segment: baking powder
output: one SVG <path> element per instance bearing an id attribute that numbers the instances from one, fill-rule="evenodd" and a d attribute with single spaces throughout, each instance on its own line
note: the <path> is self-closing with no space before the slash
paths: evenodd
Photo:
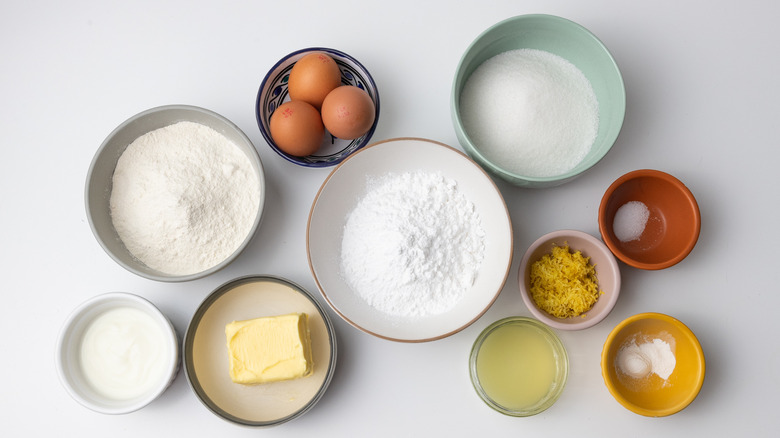
<path id="1" fill-rule="evenodd" d="M 638 240 L 643 234 L 649 218 L 649 209 L 642 201 L 631 201 L 624 204 L 617 210 L 613 220 L 613 231 L 616 237 L 622 242 L 626 242 Z"/>
<path id="2" fill-rule="evenodd" d="M 168 274 L 185 275 L 197 273 L 217 265 L 235 252 L 248 235 L 258 213 L 260 197 L 260 183 L 249 159 L 231 140 L 209 127 L 194 122 L 179 122 L 150 132 L 133 141 L 118 160 L 114 174 L 110 202 L 111 217 L 116 231 L 130 253 L 149 267 Z"/>
<path id="3" fill-rule="evenodd" d="M 628 376 L 637 379 L 644 378 L 654 373 L 664 380 L 668 379 L 672 373 L 676 365 L 676 358 L 669 343 L 659 338 L 655 338 L 651 340 L 638 342 L 635 340 L 625 343 L 618 352 L 616 359 L 616 363 L 619 371 Z"/>
<path id="4" fill-rule="evenodd" d="M 485 235 L 480 218 L 473 205 L 458 189 L 456 182 L 439 174 L 419 171 L 410 173 L 390 174 L 368 181 L 367 192 L 348 216 L 344 229 L 341 250 L 341 274 L 352 290 L 374 308 L 390 316 L 413 317 L 440 314 L 453 308 L 474 283 L 484 256 Z"/>

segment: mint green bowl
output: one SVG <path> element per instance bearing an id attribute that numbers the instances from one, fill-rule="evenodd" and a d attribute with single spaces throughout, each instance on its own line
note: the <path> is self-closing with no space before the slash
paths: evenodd
<path id="1" fill-rule="evenodd" d="M 553 187 L 571 181 L 600 161 L 612 147 L 617 138 L 623 123 L 626 105 L 626 98 L 623 80 L 617 64 L 608 50 L 599 39 L 586 29 L 578 24 L 560 17 L 548 15 L 521 15 L 499 22 L 485 31 L 474 40 L 463 55 L 457 68 L 452 88 L 451 103 L 451 113 L 457 137 L 465 152 L 487 171 L 517 186 L 533 188 Z M 535 177 L 516 174 L 502 168 L 500 163 L 490 162 L 480 151 L 478 146 L 471 141 L 462 124 L 460 110 L 460 96 L 466 82 L 475 69 L 489 58 L 506 51 L 526 48 L 546 51 L 566 59 L 580 69 L 591 83 L 599 103 L 599 126 L 596 138 L 590 151 L 582 161 L 567 173 L 549 177 Z"/>

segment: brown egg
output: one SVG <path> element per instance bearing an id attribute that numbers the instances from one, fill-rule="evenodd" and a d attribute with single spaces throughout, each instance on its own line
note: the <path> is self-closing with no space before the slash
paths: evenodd
<path id="1" fill-rule="evenodd" d="M 288 91 L 291 100 L 301 100 L 309 103 L 319 110 L 324 99 L 330 91 L 341 85 L 341 72 L 335 61 L 328 55 L 322 52 L 314 52 L 304 56 L 296 62 L 290 72 L 288 83 Z"/>
<path id="2" fill-rule="evenodd" d="M 358 138 L 367 132 L 373 124 L 375 119 L 375 106 L 367 92 L 355 86 L 345 85 L 335 89 L 328 94 L 323 102 L 321 110 L 322 118 L 325 128 L 335 137 L 347 140 Z"/>
<path id="3" fill-rule="evenodd" d="M 270 131 L 272 139 L 280 149 L 290 155 L 297 156 L 309 156 L 318 150 L 323 140 L 324 128 L 319 112 L 311 105 L 303 101 L 288 101 L 279 106 L 270 117 Z"/>

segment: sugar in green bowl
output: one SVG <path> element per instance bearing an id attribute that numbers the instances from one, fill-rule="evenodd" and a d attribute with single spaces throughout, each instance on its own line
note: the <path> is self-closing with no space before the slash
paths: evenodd
<path id="1" fill-rule="evenodd" d="M 517 186 L 532 188 L 541 188 L 561 185 L 576 178 L 597 164 L 609 151 L 617 139 L 624 120 L 626 105 L 626 95 L 623 79 L 617 64 L 606 46 L 593 34 L 581 25 L 557 16 L 538 14 L 516 16 L 500 22 L 487 29 L 474 40 L 464 53 L 457 67 L 451 90 L 451 115 L 458 140 L 467 154 L 489 172 Z M 532 49 L 546 51 L 567 60 L 580 70 L 589 81 L 598 101 L 598 130 L 590 151 L 577 165 L 567 172 L 552 176 L 535 176 L 518 174 L 508 169 L 505 163 L 490 161 L 464 128 L 461 111 L 461 95 L 465 85 L 471 75 L 482 63 L 498 54 L 517 49 Z"/>

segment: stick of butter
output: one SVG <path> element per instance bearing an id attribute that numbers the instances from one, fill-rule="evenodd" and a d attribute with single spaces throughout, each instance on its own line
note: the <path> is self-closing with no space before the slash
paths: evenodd
<path id="1" fill-rule="evenodd" d="M 301 378 L 311 374 L 313 366 L 307 313 L 294 313 L 292 314 L 259 318 L 242 321 L 235 321 L 227 324 L 225 329 L 230 365 L 230 375 L 233 382 L 243 384 L 256 384 Z"/>

